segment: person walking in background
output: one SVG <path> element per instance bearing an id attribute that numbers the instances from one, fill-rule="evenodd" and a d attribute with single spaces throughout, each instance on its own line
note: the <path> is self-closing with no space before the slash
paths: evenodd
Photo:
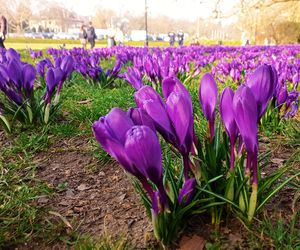
<path id="1" fill-rule="evenodd" d="M 5 48 L 4 43 L 4 42 L 6 38 L 7 32 L 7 22 L 6 18 L 2 15 L 0 19 L 0 48 Z"/>
<path id="2" fill-rule="evenodd" d="M 89 22 L 89 26 L 87 30 L 87 39 L 91 46 L 91 49 L 94 48 L 95 44 L 96 35 L 95 30 L 92 24 L 92 22 Z"/>
<path id="3" fill-rule="evenodd" d="M 80 31 L 81 31 L 79 35 L 80 41 L 84 49 L 86 49 L 87 40 L 88 36 L 87 38 L 86 26 L 84 25 L 82 25 Z"/>
<path id="4" fill-rule="evenodd" d="M 169 32 L 168 37 L 169 35 L 169 42 L 170 46 L 174 46 L 175 40 L 175 33 L 173 32 Z"/>
<path id="5" fill-rule="evenodd" d="M 181 31 L 180 31 L 177 36 L 178 38 L 178 42 L 179 46 L 183 46 L 184 40 L 184 33 Z"/>

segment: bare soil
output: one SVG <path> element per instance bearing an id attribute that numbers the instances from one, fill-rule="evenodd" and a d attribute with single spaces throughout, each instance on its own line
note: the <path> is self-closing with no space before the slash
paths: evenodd
<path id="1" fill-rule="evenodd" d="M 148 235 L 152 235 L 152 227 L 138 196 L 134 190 L 128 177 L 120 166 L 114 162 L 100 167 L 87 149 L 88 141 L 84 138 L 71 138 L 73 139 L 59 141 L 50 147 L 48 151 L 38 154 L 36 161 L 38 168 L 37 177 L 41 180 L 47 183 L 49 187 L 58 190 L 54 196 L 46 197 L 42 197 L 37 201 L 38 205 L 49 210 L 49 220 L 53 219 L 53 214 L 62 218 L 66 226 L 80 234 L 84 234 L 97 238 L 106 233 L 116 238 L 122 236 L 126 237 L 131 244 L 139 249 L 144 248 L 147 243 Z"/>

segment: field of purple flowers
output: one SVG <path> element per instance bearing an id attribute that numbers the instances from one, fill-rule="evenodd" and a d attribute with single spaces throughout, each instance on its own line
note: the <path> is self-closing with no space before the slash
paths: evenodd
<path id="1" fill-rule="evenodd" d="M 50 249 L 54 248 L 97 249 L 295 249 L 300 246 L 300 213 L 299 198 L 300 154 L 299 147 L 300 137 L 299 114 L 300 45 L 282 46 L 250 46 L 246 47 L 200 46 L 156 48 L 118 47 L 87 50 L 76 48 L 69 50 L 25 51 L 19 52 L 12 49 L 0 50 L 0 247 L 11 249 Z"/>

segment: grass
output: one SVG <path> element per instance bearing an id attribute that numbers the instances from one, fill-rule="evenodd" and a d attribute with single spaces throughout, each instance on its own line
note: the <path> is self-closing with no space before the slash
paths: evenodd
<path id="1" fill-rule="evenodd" d="M 32 162 L 33 155 L 42 149 L 47 147 L 48 143 L 47 135 L 38 130 L 37 132 L 27 133 L 21 133 L 11 138 L 11 143 L 1 150 L 0 155 L 0 221 L 0 248 L 6 246 L 12 245 L 26 241 L 30 237 L 41 230 L 40 225 L 36 222 L 41 219 L 41 213 L 37 207 L 33 204 L 39 197 L 52 194 L 52 191 L 45 184 L 36 179 L 35 174 L 37 165 Z"/>
<path id="2" fill-rule="evenodd" d="M 5 42 L 5 46 L 8 48 L 13 48 L 17 50 L 28 49 L 30 48 L 36 50 L 43 50 L 49 48 L 55 48 L 59 49 L 61 46 L 65 45 L 65 48 L 70 49 L 76 47 L 82 47 L 80 41 L 78 40 L 65 40 L 45 39 L 41 39 L 21 38 L 8 38 Z M 154 41 L 150 41 L 148 45 L 152 47 L 159 46 L 168 46 L 168 42 Z M 133 41 L 128 41 L 130 42 L 125 42 L 125 45 L 134 46 L 144 46 L 144 42 L 142 41 L 137 42 Z M 96 40 L 96 48 L 106 47 L 107 45 L 107 41 L 105 40 Z M 87 47 L 89 48 L 89 43 Z"/>
<path id="3" fill-rule="evenodd" d="M 97 158 L 100 163 L 106 162 L 111 159 L 98 145 L 92 138 L 91 124 L 100 117 L 108 113 L 111 108 L 119 107 L 126 111 L 130 106 L 134 106 L 133 88 L 126 83 L 117 88 L 102 89 L 96 85 L 92 85 L 80 76 L 76 76 L 74 81 L 68 83 L 64 86 L 61 97 L 62 103 L 61 110 L 57 115 L 57 119 L 47 126 L 41 127 L 18 127 L 12 135 L 7 137 L 4 147 L 0 150 L 0 248 L 6 248 L 38 239 L 50 244 L 58 240 L 67 246 L 82 250 L 97 249 L 123 250 L 132 248 L 124 236 L 114 240 L 106 233 L 97 239 L 93 239 L 86 235 L 81 235 L 75 230 L 66 235 L 64 223 L 58 219 L 56 223 L 46 220 L 46 212 L 37 205 L 37 200 L 42 197 L 48 197 L 58 191 L 66 188 L 66 183 L 62 183 L 55 189 L 50 188 L 44 183 L 37 179 L 36 175 L 38 164 L 34 161 L 40 152 L 47 152 L 48 147 L 56 140 L 66 138 L 82 136 L 91 139 L 89 143 L 93 156 Z M 271 215 L 265 214 L 263 219 L 259 221 L 256 228 L 249 232 L 248 243 L 251 248 L 256 249 L 265 248 L 286 249 L 296 249 L 300 247 L 299 243 L 300 233 L 297 225 L 300 215 L 298 211 L 293 214 L 291 221 L 287 221 L 277 215 L 275 222 L 271 222 Z M 282 129 L 276 130 L 269 128 L 264 131 L 269 138 L 278 132 L 285 140 L 278 141 L 279 145 L 290 148 L 293 152 L 290 162 L 296 165 L 300 163 L 300 152 L 296 147 L 299 143 L 299 134 L 298 121 L 287 121 L 281 124 Z M 196 129 L 197 133 L 204 134 L 207 125 L 201 113 L 198 98 L 198 87 L 199 79 L 195 79 L 188 87 L 194 103 L 194 110 L 197 115 Z M 210 242 L 206 245 L 206 249 L 221 249 L 226 242 L 220 233 L 214 233 Z M 27 51 L 23 50 L 21 54 L 27 60 L 31 60 L 28 56 Z M 24 44 L 20 39 L 10 43 L 15 45 Z M 45 41 L 44 45 L 55 46 Z M 39 41 L 33 45 L 40 45 Z"/>
<path id="4" fill-rule="evenodd" d="M 81 44 L 79 40 L 67 39 L 55 40 L 57 39 L 43 39 L 21 38 L 8 38 L 5 42 L 5 46 L 8 48 L 13 48 L 18 50 L 27 49 L 32 48 L 30 49 L 39 50 L 46 49 L 51 47 L 54 48 L 60 48 L 64 43 L 67 50 L 76 47 L 81 47 Z M 157 46 L 162 47 L 169 46 L 169 42 L 161 41 L 149 41 L 149 47 L 155 47 Z M 129 41 L 124 43 L 125 45 L 132 46 L 136 46 L 140 47 L 144 46 L 144 41 Z M 107 47 L 107 40 L 96 40 L 96 48 Z M 218 44 L 218 41 L 208 40 L 201 40 L 200 43 L 202 45 L 214 45 Z M 223 45 L 229 45 L 233 46 L 240 45 L 240 41 L 224 41 Z M 185 41 L 185 45 L 188 45 L 194 42 L 190 41 Z M 177 44 L 176 42 L 176 46 L 178 46 Z"/>

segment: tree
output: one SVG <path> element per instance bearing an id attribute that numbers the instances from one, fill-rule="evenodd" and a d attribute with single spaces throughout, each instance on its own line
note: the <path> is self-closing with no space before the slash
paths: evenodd
<path id="1" fill-rule="evenodd" d="M 299 35 L 300 11 L 300 1 L 292 0 L 240 0 L 235 8 L 238 10 L 238 14 L 239 20 L 236 24 L 240 31 L 245 31 L 252 40 L 259 43 L 263 43 L 265 39 L 272 40 L 276 43 L 291 43 L 296 42 Z"/>
<path id="2" fill-rule="evenodd" d="M 95 15 L 92 19 L 93 24 L 97 27 L 105 29 L 105 28 L 109 28 L 112 26 L 114 26 L 114 20 L 113 20 L 116 16 L 116 12 L 110 9 L 98 8 Z"/>
<path id="3" fill-rule="evenodd" d="M 12 0 L 8 1 L 2 0 L 0 2 L 0 12 L 7 18 L 9 27 L 9 32 L 21 32 L 28 28 L 28 23 L 29 19 L 32 15 L 31 6 L 31 0 L 22 0 L 24 1 L 16 0 Z"/>

